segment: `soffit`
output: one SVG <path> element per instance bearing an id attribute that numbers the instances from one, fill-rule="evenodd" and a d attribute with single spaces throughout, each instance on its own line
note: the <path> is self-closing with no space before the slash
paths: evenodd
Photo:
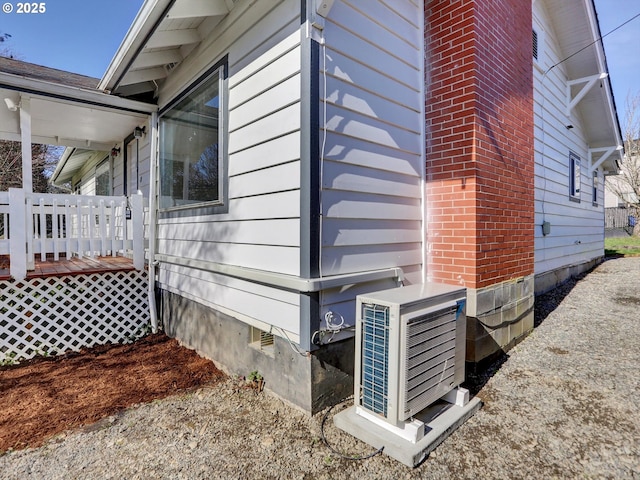
<path id="1" fill-rule="evenodd" d="M 97 163 L 106 157 L 109 152 L 75 148 L 68 148 L 64 153 L 58 164 L 56 169 L 51 178 L 51 182 L 56 185 L 61 185 L 71 181 L 75 175 L 88 165 Z"/>
<path id="2" fill-rule="evenodd" d="M 184 60 L 195 47 L 212 32 L 217 25 L 229 14 L 238 0 L 146 0 L 132 26 L 106 72 L 99 86 L 122 96 L 131 97 L 149 95 L 157 91 L 171 71 Z"/>

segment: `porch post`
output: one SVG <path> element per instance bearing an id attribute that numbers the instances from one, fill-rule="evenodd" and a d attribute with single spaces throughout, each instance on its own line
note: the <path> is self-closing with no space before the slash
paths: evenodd
<path id="1" fill-rule="evenodd" d="M 27 249 L 26 244 L 27 240 L 26 209 L 26 202 L 24 189 L 9 188 L 9 221 L 10 243 L 10 274 L 16 280 L 22 280 L 26 277 L 27 267 Z"/>
<path id="2" fill-rule="evenodd" d="M 31 125 L 30 102 L 30 97 L 22 95 L 20 105 L 20 120 L 21 138 L 22 160 L 22 173 L 23 179 L 22 183 L 25 193 L 29 194 L 33 192 L 32 177 L 32 159 L 31 136 Z"/>
<path id="3" fill-rule="evenodd" d="M 22 165 L 22 176 L 23 194 L 30 200 L 23 206 L 23 215 L 27 220 L 23 229 L 26 239 L 27 244 L 26 249 L 26 266 L 28 270 L 33 270 L 35 266 L 33 251 L 33 232 L 32 223 L 33 221 L 31 195 L 33 193 L 32 150 L 32 133 L 31 126 L 30 97 L 26 95 L 22 94 L 20 104 L 20 119 L 21 141 Z"/>
<path id="4" fill-rule="evenodd" d="M 144 223 L 143 200 L 142 194 L 139 190 L 136 194 L 131 195 L 130 200 L 131 198 L 132 221 L 133 259 L 134 267 L 138 270 L 143 270 L 144 268 L 145 255 L 144 248 Z"/>

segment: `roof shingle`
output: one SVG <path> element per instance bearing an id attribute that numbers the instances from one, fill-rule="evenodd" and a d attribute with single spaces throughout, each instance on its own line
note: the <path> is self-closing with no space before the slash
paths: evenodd
<path id="1" fill-rule="evenodd" d="M 92 90 L 96 90 L 100 79 L 52 68 L 5 57 L 0 57 L 0 72 L 3 72 L 19 76 L 46 81 L 63 85 Z"/>

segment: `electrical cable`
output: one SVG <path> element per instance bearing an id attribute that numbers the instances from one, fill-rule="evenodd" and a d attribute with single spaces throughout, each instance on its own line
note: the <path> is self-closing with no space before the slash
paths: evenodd
<path id="1" fill-rule="evenodd" d="M 580 53 L 591 46 L 600 41 L 623 26 L 629 23 L 635 19 L 635 18 L 640 17 L 640 13 L 635 15 L 603 35 L 602 35 L 590 43 L 586 45 L 557 63 L 548 68 L 547 72 L 559 65 L 563 63 L 574 56 Z"/>
<path id="2" fill-rule="evenodd" d="M 344 317 L 338 313 L 337 315 L 340 319 L 340 323 L 334 325 L 333 320 L 336 316 L 333 311 L 328 311 L 325 315 L 325 320 L 327 328 L 329 331 L 337 333 L 344 327 L 345 321 Z"/>
<path id="3" fill-rule="evenodd" d="M 302 356 L 307 356 L 307 352 L 300 351 L 291 340 L 283 329 L 279 327 L 273 326 L 270 327 L 279 331 L 281 331 L 280 332 L 288 342 L 292 350 L 296 353 Z"/>
<path id="4" fill-rule="evenodd" d="M 349 460 L 365 460 L 373 457 L 377 455 L 382 453 L 385 447 L 383 446 L 374 452 L 370 454 L 363 456 L 353 456 L 347 455 L 339 451 L 329 444 L 326 438 L 324 431 L 324 427 L 330 413 L 336 405 L 330 407 L 324 415 L 321 424 L 321 437 L 324 443 L 331 452 L 337 455 L 342 458 Z M 349 400 L 351 397 L 345 400 L 345 401 Z"/>

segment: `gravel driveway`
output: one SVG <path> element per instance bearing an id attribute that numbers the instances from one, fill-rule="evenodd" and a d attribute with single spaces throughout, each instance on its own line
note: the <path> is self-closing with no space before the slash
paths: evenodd
<path id="1" fill-rule="evenodd" d="M 290 478 L 311 479 L 374 478 L 402 479 L 491 478 L 640 478 L 640 400 L 638 368 L 640 364 L 640 257 L 609 260 L 584 277 L 538 300 L 537 321 L 543 320 L 533 333 L 498 362 L 490 374 L 476 379 L 482 388 L 478 394 L 485 403 L 482 409 L 439 446 L 421 466 L 412 470 L 381 454 L 363 462 L 343 459 L 328 450 L 321 440 L 321 415 L 310 418 L 265 393 L 257 393 L 233 379 L 188 395 L 174 397 L 133 408 L 80 431 L 57 437 L 41 448 L 9 453 L 0 458 L 0 477 L 8 479 L 155 479 L 159 478 L 192 479 Z M 368 454 L 372 449 L 338 430 L 328 420 L 324 433 L 335 448 L 352 455 Z"/>

